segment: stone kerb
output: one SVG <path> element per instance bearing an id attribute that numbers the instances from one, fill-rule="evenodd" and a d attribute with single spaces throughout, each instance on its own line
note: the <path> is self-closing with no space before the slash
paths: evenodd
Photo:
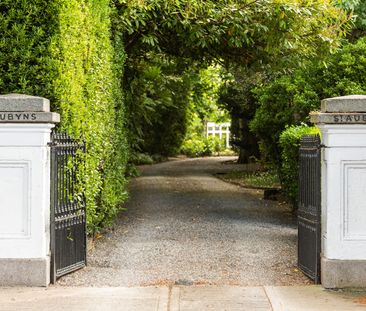
<path id="1" fill-rule="evenodd" d="M 321 278 L 323 286 L 327 288 L 366 287 L 366 202 L 365 198 L 366 188 L 366 95 L 353 95 L 322 100 L 321 111 L 311 114 L 311 120 L 321 129 L 323 149 L 322 158 L 322 241 Z"/>
<path id="2" fill-rule="evenodd" d="M 10 94 L 8 95 L 0 95 L 0 286 L 24 285 L 29 286 L 45 286 L 49 285 L 50 271 L 49 247 L 50 241 L 49 223 L 50 187 L 50 154 L 48 144 L 52 128 L 60 121 L 60 115 L 50 112 L 50 105 L 48 100 L 44 98 L 19 94 Z"/>

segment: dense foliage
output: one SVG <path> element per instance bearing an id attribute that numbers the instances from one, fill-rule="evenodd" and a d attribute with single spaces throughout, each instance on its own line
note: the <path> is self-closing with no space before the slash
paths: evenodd
<path id="1" fill-rule="evenodd" d="M 219 105 L 225 109 L 230 113 L 231 121 L 231 131 L 232 135 L 231 140 L 231 144 L 239 150 L 239 163 L 246 163 L 254 161 L 260 157 L 257 137 L 250 131 L 249 126 L 250 122 L 253 118 L 258 105 L 256 100 L 252 94 L 252 90 L 260 80 L 260 74 L 248 74 L 247 70 L 238 67 L 232 68 L 230 77 L 226 79 L 224 84 L 221 87 L 218 100 Z"/>
<path id="2" fill-rule="evenodd" d="M 207 122 L 212 122 L 219 123 L 230 122 L 228 112 L 219 107 L 217 102 L 220 88 L 223 82 L 221 77 L 222 69 L 220 66 L 212 66 L 205 69 L 201 69 L 197 75 L 191 77 L 192 85 L 193 85 L 191 95 L 189 109 L 189 119 L 187 131 L 182 145 L 180 151 L 184 154 L 190 157 L 209 156 L 224 152 L 226 149 L 225 138 L 213 137 L 215 136 L 206 137 L 206 126 Z"/>
<path id="3" fill-rule="evenodd" d="M 125 83 L 126 102 L 128 118 L 128 128 L 131 145 L 133 150 L 152 154 L 173 155 L 177 153 L 186 133 L 188 118 L 188 114 L 192 85 L 192 77 L 195 74 L 184 65 L 181 61 L 160 55 L 160 57 L 155 56 L 151 56 L 144 59 L 135 64 L 129 64 L 126 74 Z"/>
<path id="4" fill-rule="evenodd" d="M 276 154 L 271 148 L 278 143 L 279 134 L 291 118 L 299 122 L 309 109 L 309 100 L 318 100 L 320 96 L 316 81 L 308 86 L 309 77 L 300 71 L 296 75 L 279 77 L 278 72 L 287 73 L 315 58 L 322 60 L 341 45 L 340 36 L 345 33 L 349 17 L 330 0 L 205 0 L 57 0 L 45 1 L 3 0 L 0 4 L 0 93 L 18 92 L 47 97 L 51 100 L 53 109 L 61 113 L 62 121 L 60 128 L 75 137 L 85 140 L 87 145 L 86 169 L 78 174 L 84 185 L 87 201 L 89 230 L 94 231 L 109 223 L 126 197 L 125 174 L 129 148 L 133 154 L 132 158 L 139 158 L 138 152 L 168 155 L 176 153 L 192 127 L 203 124 L 208 113 L 212 115 L 211 103 L 217 100 L 217 89 L 210 91 L 210 78 L 202 76 L 203 69 L 214 63 L 218 63 L 233 76 L 221 90 L 220 103 L 230 113 L 239 145 L 250 138 L 248 126 L 253 116 L 252 129 L 263 142 L 265 137 L 259 130 L 260 123 L 269 133 L 268 155 Z M 329 83 L 335 83 L 340 93 L 343 78 L 338 77 L 329 63 L 327 72 L 315 62 L 309 67 L 310 73 L 320 72 Z M 365 13 L 361 0 L 337 1 L 347 9 Z M 286 99 L 292 100 L 293 93 L 304 97 L 304 107 L 295 109 Z M 303 88 L 312 96 L 299 95 L 296 81 L 305 80 Z M 278 91 L 284 95 L 268 94 L 280 82 L 286 85 L 285 90 L 278 86 Z M 344 55 L 345 67 L 353 61 L 353 55 Z M 262 84 L 264 89 L 256 91 L 257 103 L 251 89 Z M 207 142 L 205 148 L 218 148 L 216 142 Z M 355 22 L 362 33 L 362 17 Z M 355 73 L 347 73 L 345 78 L 358 73 L 355 66 Z M 342 88 L 349 90 L 353 85 L 347 84 Z M 267 109 L 272 119 L 265 118 Z M 244 155 L 247 159 L 256 152 Z M 250 143 L 256 147 L 257 141 Z"/>
<path id="5" fill-rule="evenodd" d="M 302 122 L 309 122 L 308 116 L 310 111 L 319 110 L 321 99 L 337 96 L 366 93 L 366 78 L 363 73 L 366 68 L 365 50 L 366 46 L 366 38 L 361 38 L 355 44 L 350 43 L 345 45 L 342 49 L 328 58 L 326 67 L 325 65 L 314 62 L 309 63 L 305 69 L 300 69 L 289 75 L 283 75 L 266 84 L 258 86 L 254 91 L 259 104 L 259 106 L 251 123 L 251 128 L 261 140 L 263 148 L 264 154 L 275 163 L 280 165 L 281 159 L 281 150 L 278 144 L 279 138 L 286 126 L 298 124 Z"/>
<path id="6" fill-rule="evenodd" d="M 194 60 L 220 60 L 235 61 L 243 65 L 249 65 L 255 63 L 273 63 L 274 57 L 285 64 L 295 52 L 300 56 L 308 58 L 315 56 L 318 52 L 337 47 L 339 43 L 337 39 L 338 35 L 344 31 L 343 25 L 346 19 L 345 13 L 332 5 L 332 1 L 326 0 L 295 1 L 277 0 L 222 0 L 218 1 L 176 0 L 151 0 L 147 1 L 131 0 L 115 0 L 119 13 L 119 26 L 126 34 L 126 50 L 129 55 L 142 56 L 147 51 L 158 51 L 178 57 L 188 57 Z"/>
<path id="7" fill-rule="evenodd" d="M 194 115 L 187 113 L 190 95 L 196 95 L 197 72 L 191 69 L 201 69 L 214 62 L 219 63 L 232 71 L 231 65 L 235 63 L 236 67 L 247 68 L 252 72 L 278 68 L 289 68 L 317 55 L 323 55 L 339 46 L 339 35 L 345 33 L 347 17 L 345 13 L 335 7 L 327 0 L 297 1 L 271 0 L 250 1 L 244 0 L 237 1 L 155 0 L 144 1 L 132 0 L 114 0 L 118 13 L 115 23 L 116 28 L 123 33 L 127 58 L 124 88 L 128 110 L 129 137 L 133 137 L 131 147 L 138 152 L 173 154 L 181 142 L 189 124 L 188 119 Z M 231 112 L 234 130 L 243 161 L 258 156 L 257 142 L 248 130 L 250 116 L 246 115 L 249 110 L 252 116 L 256 108 L 250 107 L 241 107 L 242 102 L 235 99 L 231 91 L 243 87 L 249 91 L 249 86 L 238 85 L 250 80 L 239 79 L 227 92 L 222 92 L 222 105 Z M 242 147 L 247 137 L 251 140 L 249 152 Z M 243 98 L 249 93 L 240 91 Z"/>
<path id="8" fill-rule="evenodd" d="M 250 125 L 251 129 L 260 140 L 262 157 L 280 167 L 281 159 L 281 150 L 278 141 L 283 130 L 288 126 L 292 124 L 299 124 L 307 120 L 307 117 L 310 111 L 315 110 L 320 106 L 319 98 L 307 81 L 309 77 L 305 71 L 300 71 L 293 75 L 285 75 L 267 84 L 259 86 L 255 89 L 255 93 L 258 105 L 255 115 Z"/>
<path id="9" fill-rule="evenodd" d="M 339 0 L 335 2 L 338 7 L 340 7 L 346 11 L 351 12 L 352 12 L 353 16 L 354 23 L 352 29 L 348 34 L 348 38 L 352 41 L 356 40 L 357 39 L 366 35 L 366 4 L 364 0 Z"/>
<path id="10" fill-rule="evenodd" d="M 282 158 L 280 171 L 281 183 L 287 197 L 292 204 L 293 207 L 296 208 L 298 199 L 299 173 L 299 151 L 301 138 L 305 135 L 319 135 L 319 129 L 315 127 L 310 127 L 305 124 L 302 124 L 297 126 L 291 126 L 285 129 L 281 134 L 279 140 L 279 144 L 281 148 L 281 158 Z"/>
<path id="11" fill-rule="evenodd" d="M 366 67 L 365 51 L 366 47 L 366 38 L 364 37 L 353 43 L 346 43 L 342 49 L 328 58 L 326 66 L 313 61 L 304 69 L 299 69 L 291 75 L 283 75 L 265 84 L 258 87 L 254 90 L 259 106 L 251 123 L 251 128 L 260 140 L 262 148 L 262 154 L 281 171 L 283 165 L 292 167 L 296 166 L 288 163 L 289 156 L 283 157 L 283 151 L 284 141 L 288 135 L 283 136 L 284 129 L 291 125 L 299 125 L 303 122 L 309 124 L 309 112 L 319 110 L 321 99 L 354 94 L 366 94 L 366 78 L 364 74 Z M 295 203 L 295 190 L 298 184 L 287 177 L 295 172 L 291 168 L 289 173 L 285 173 L 280 175 L 283 186 L 288 193 L 291 202 Z M 298 153 L 293 152 L 292 157 Z"/>
<path id="12" fill-rule="evenodd" d="M 111 41 L 111 10 L 108 0 L 93 1 L 89 0 L 67 0 L 39 1 L 5 0 L 0 2 L 0 93 L 18 92 L 50 98 L 53 109 L 61 114 L 62 121 L 60 128 L 76 138 L 85 140 L 87 147 L 86 170 L 78 174 L 83 183 L 87 202 L 89 230 L 93 231 L 110 222 L 117 212 L 119 204 L 126 198 L 124 170 L 127 158 L 126 141 L 123 128 L 124 112 L 120 83 L 122 78 L 124 57 L 123 46 L 120 39 L 116 36 Z"/>

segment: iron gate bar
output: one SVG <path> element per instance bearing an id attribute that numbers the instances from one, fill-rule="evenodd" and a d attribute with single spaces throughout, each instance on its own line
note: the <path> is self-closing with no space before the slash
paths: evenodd
<path id="1" fill-rule="evenodd" d="M 320 137 L 317 135 L 307 135 L 302 137 L 299 155 L 299 194 L 298 217 L 298 265 L 301 270 L 316 283 L 320 284 L 320 263 L 321 241 L 321 148 Z"/>
<path id="2" fill-rule="evenodd" d="M 83 165 L 80 152 L 85 153 L 85 145 L 74 140 L 64 133 L 53 132 L 52 136 L 51 149 L 51 282 L 55 283 L 56 279 L 66 274 L 86 266 L 86 211 L 85 200 L 83 194 L 80 196 L 75 187 L 76 183 L 76 170 L 78 165 Z"/>

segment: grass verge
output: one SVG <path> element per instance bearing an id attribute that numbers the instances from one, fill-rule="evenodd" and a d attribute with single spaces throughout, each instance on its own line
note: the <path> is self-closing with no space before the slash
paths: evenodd
<path id="1" fill-rule="evenodd" d="M 226 174 L 222 174 L 218 175 L 219 178 L 227 182 L 238 184 L 244 187 L 252 188 L 265 189 L 280 189 L 280 182 L 277 174 L 273 171 L 262 171 L 252 172 L 234 171 Z"/>

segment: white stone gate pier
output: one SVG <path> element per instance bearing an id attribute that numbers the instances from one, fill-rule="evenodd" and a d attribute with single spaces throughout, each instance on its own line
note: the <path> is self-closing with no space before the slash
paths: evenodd
<path id="1" fill-rule="evenodd" d="M 58 114 L 50 112 L 49 101 L 45 98 L 14 94 L 0 95 L 0 286 L 20 285 L 33 286 L 48 286 L 50 277 L 50 249 L 49 245 L 50 209 L 50 154 L 48 146 L 51 130 L 60 118 Z"/>
<path id="2" fill-rule="evenodd" d="M 331 98 L 322 101 L 321 112 L 311 114 L 312 120 L 321 130 L 323 148 L 322 159 L 322 247 L 321 270 L 321 281 L 324 287 L 329 288 L 358 287 L 366 287 L 366 96 L 359 95 Z"/>

